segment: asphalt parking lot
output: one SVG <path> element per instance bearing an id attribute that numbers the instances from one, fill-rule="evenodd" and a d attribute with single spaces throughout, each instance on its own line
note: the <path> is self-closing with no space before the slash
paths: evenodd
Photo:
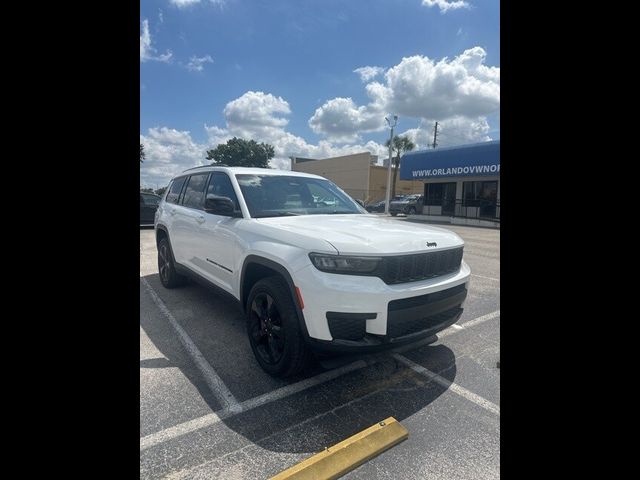
<path id="1" fill-rule="evenodd" d="M 262 371 L 254 358 L 246 336 L 243 316 L 234 301 L 193 283 L 175 290 L 164 290 L 158 277 L 154 229 L 140 229 L 140 478 L 203 479 L 256 479 L 268 477 L 392 415 L 408 430 L 410 438 L 344 476 L 349 479 L 486 479 L 499 477 L 500 399 L 499 341 L 500 337 L 499 230 L 445 225 L 465 239 L 464 259 L 472 269 L 471 287 L 462 318 L 455 325 L 440 333 L 437 342 L 393 353 L 335 361 L 333 365 L 317 364 L 295 379 L 276 380 Z"/>

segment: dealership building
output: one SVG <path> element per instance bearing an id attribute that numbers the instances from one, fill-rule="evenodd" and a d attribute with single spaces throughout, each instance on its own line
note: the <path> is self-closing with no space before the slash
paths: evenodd
<path id="1" fill-rule="evenodd" d="M 447 221 L 451 223 L 499 226 L 500 218 L 500 140 L 472 144 L 411 152 L 402 155 L 399 178 L 403 181 L 419 181 L 423 183 L 424 202 L 422 214 L 427 219 L 437 221 Z"/>
<path id="2" fill-rule="evenodd" d="M 378 157 L 368 152 L 364 152 L 342 156 L 322 159 L 315 159 L 291 156 L 291 170 L 315 174 L 325 177 L 335 183 L 355 199 L 359 199 L 368 204 L 385 199 L 388 167 L 377 165 Z M 421 180 L 401 180 L 398 172 L 396 183 L 396 195 L 404 195 L 423 192 L 423 184 Z"/>

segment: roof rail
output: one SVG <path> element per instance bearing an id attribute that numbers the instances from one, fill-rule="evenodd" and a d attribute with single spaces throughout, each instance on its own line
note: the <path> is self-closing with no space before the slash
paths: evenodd
<path id="1" fill-rule="evenodd" d="M 186 172 L 192 170 L 201 168 L 218 167 L 228 167 L 228 165 L 224 164 L 211 164 L 207 165 L 203 165 L 190 168 L 183 171 L 184 172 Z"/>

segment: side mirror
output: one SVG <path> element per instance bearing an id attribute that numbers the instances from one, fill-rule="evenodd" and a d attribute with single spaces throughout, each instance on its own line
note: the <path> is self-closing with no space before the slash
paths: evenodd
<path id="1" fill-rule="evenodd" d="M 363 201 L 359 199 L 355 199 L 355 200 L 360 206 L 365 207 L 365 205 Z"/>
<path id="2" fill-rule="evenodd" d="M 235 216 L 235 207 L 233 201 L 229 197 L 219 196 L 211 194 L 206 196 L 204 210 L 208 213 L 218 215 L 231 216 Z"/>

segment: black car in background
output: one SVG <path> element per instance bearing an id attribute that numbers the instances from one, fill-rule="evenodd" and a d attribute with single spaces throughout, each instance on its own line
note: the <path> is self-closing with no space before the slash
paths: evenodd
<path id="1" fill-rule="evenodd" d="M 375 213 L 373 212 L 381 213 L 385 211 L 385 200 L 380 200 L 380 201 L 368 204 L 365 208 L 368 212 Z M 404 198 L 404 195 L 398 195 L 394 197 L 393 196 L 392 202 L 395 201 L 400 200 Z"/>
<path id="2" fill-rule="evenodd" d="M 376 202 L 366 205 L 365 208 L 367 211 L 371 213 L 376 212 L 384 212 L 385 208 L 385 202 L 386 201 L 383 200 Z"/>
<path id="3" fill-rule="evenodd" d="M 155 214 L 161 199 L 161 197 L 155 194 L 147 193 L 140 192 L 140 226 L 145 225 L 145 226 L 154 224 Z"/>

